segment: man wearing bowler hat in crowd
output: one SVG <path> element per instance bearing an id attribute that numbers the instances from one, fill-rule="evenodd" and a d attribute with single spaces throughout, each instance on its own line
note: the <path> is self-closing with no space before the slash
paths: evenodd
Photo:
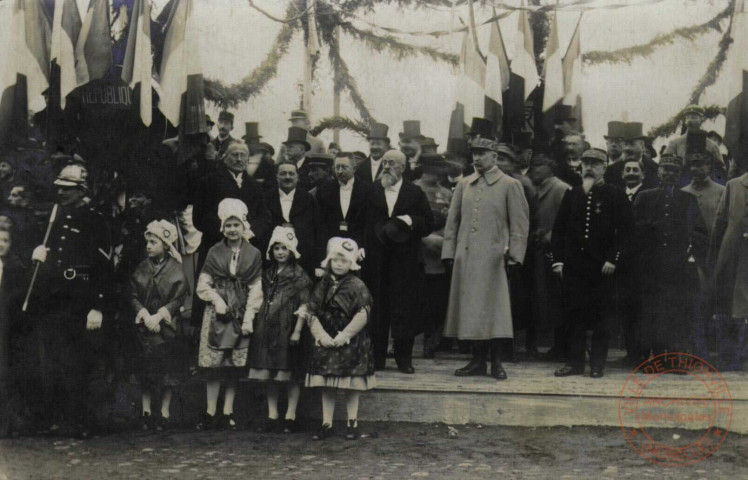
<path id="1" fill-rule="evenodd" d="M 366 199 L 371 186 L 356 177 L 351 152 L 342 152 L 335 158 L 334 165 L 335 179 L 326 182 L 320 186 L 316 198 L 318 203 L 323 241 L 320 247 L 324 248 L 330 238 L 336 237 L 353 238 L 360 246 L 364 244 L 363 239 Z"/>
<path id="2" fill-rule="evenodd" d="M 629 239 L 633 225 L 630 206 L 622 189 L 605 183 L 603 177 L 608 156 L 604 150 L 590 149 L 582 154 L 582 185 L 574 187 L 565 194 L 555 220 L 551 238 L 554 273 L 562 279 L 564 315 L 570 332 L 569 343 L 569 353 L 566 365 L 555 372 L 555 376 L 584 375 L 587 330 L 593 330 L 590 359 L 592 378 L 602 378 L 608 350 L 609 338 L 608 328 L 602 314 L 604 306 L 609 303 L 612 287 L 612 276 L 630 248 Z"/>
<path id="3" fill-rule="evenodd" d="M 681 159 L 685 158 L 688 151 L 688 139 L 694 132 L 701 132 L 701 126 L 704 121 L 705 112 L 704 108 L 698 105 L 689 105 L 684 111 L 684 122 L 686 129 L 686 133 L 670 141 L 665 152 L 680 157 Z M 706 144 L 706 150 L 711 156 L 711 175 L 714 180 L 721 184 L 726 183 L 726 169 L 723 157 L 718 146 L 711 140 L 707 139 Z"/>
<path id="4" fill-rule="evenodd" d="M 214 138 L 211 142 L 216 152 L 216 158 L 219 162 L 224 159 L 228 145 L 235 140 L 230 134 L 234 126 L 234 114 L 227 111 L 220 111 L 218 119 L 218 136 Z"/>
<path id="5" fill-rule="evenodd" d="M 459 376 L 486 375 L 486 356 L 490 350 L 491 376 L 498 381 L 508 378 L 501 364 L 500 340 L 514 338 L 509 288 L 506 270 L 522 263 L 525 255 L 529 228 L 529 209 L 521 183 L 498 169 L 498 144 L 492 139 L 475 136 L 471 141 L 470 146 L 474 161 L 475 173 L 459 182 L 454 192 L 447 220 L 441 257 L 448 271 L 452 269 L 449 303 L 443 336 L 472 342 L 473 357 L 469 363 L 454 373 Z"/>
<path id="6" fill-rule="evenodd" d="M 388 136 L 388 126 L 381 123 L 372 123 L 367 140 L 369 144 L 370 156 L 360 163 L 356 169 L 356 176 L 362 183 L 370 185 L 380 178 L 382 171 L 381 159 L 384 153 L 390 149 L 390 140 Z"/>
<path id="7" fill-rule="evenodd" d="M 403 122 L 403 130 L 399 135 L 399 141 L 400 151 L 406 156 L 406 169 L 403 173 L 403 177 L 411 182 L 419 178 L 421 174 L 419 166 L 419 158 L 422 152 L 421 142 L 426 138 L 421 134 L 420 121 L 414 120 L 407 120 Z"/>
<path id="8" fill-rule="evenodd" d="M 298 187 L 306 191 L 310 191 L 313 187 L 312 182 L 309 176 L 310 166 L 307 161 L 307 154 L 310 150 L 311 146 L 307 140 L 307 131 L 299 127 L 290 127 L 288 130 L 288 136 L 281 149 L 282 161 L 290 162 L 296 164 L 298 175 Z"/>
<path id="9" fill-rule="evenodd" d="M 324 142 L 311 134 L 311 124 L 307 112 L 303 110 L 293 110 L 289 119 L 292 127 L 303 129 L 307 132 L 304 140 L 309 144 L 308 153 L 326 153 Z M 280 160 L 286 158 L 285 153 L 286 146 L 283 144 L 279 150 L 279 156 Z"/>
<path id="10" fill-rule="evenodd" d="M 250 155 L 247 167 L 247 173 L 260 185 L 264 192 L 277 188 L 277 181 L 275 171 L 275 165 L 272 159 L 272 154 L 274 151 L 271 146 L 259 140 L 263 137 L 259 133 L 259 122 L 245 122 L 245 134 L 242 138 L 249 148 Z"/>
<path id="11" fill-rule="evenodd" d="M 437 154 L 437 152 L 439 145 L 435 143 L 434 138 L 430 137 L 425 137 L 421 143 L 421 150 L 422 154 Z"/>
<path id="12" fill-rule="evenodd" d="M 415 371 L 412 364 L 412 352 L 415 336 L 422 332 L 422 308 L 424 281 L 424 273 L 421 261 L 421 240 L 434 230 L 434 217 L 427 198 L 422 190 L 402 177 L 406 167 L 406 158 L 402 152 L 391 150 L 383 154 L 381 181 L 374 183 L 367 199 L 364 236 L 365 260 L 363 273 L 365 282 L 370 289 L 374 300 L 371 317 L 371 329 L 374 349 L 375 367 L 380 370 L 385 367 L 390 328 L 394 342 L 394 352 L 398 370 L 411 375 Z"/>

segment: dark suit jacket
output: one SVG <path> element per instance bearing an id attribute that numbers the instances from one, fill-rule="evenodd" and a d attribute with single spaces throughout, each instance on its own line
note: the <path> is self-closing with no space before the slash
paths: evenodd
<path id="1" fill-rule="evenodd" d="M 297 187 L 289 216 L 289 220 L 295 231 L 299 242 L 298 249 L 301 256 L 299 263 L 309 274 L 313 276 L 314 269 L 318 267 L 323 258 L 320 254 L 319 244 L 323 243 L 316 204 L 311 194 Z M 275 189 L 266 192 L 266 202 L 272 218 L 272 229 L 287 223 L 283 216 L 281 207 L 279 190 Z"/>
<path id="2" fill-rule="evenodd" d="M 358 165 L 355 172 L 356 178 L 361 180 L 361 182 L 369 185 L 373 184 L 375 179 L 372 178 L 371 169 L 371 157 L 367 157 L 362 163 Z M 378 175 L 380 175 L 382 171 L 381 163 L 378 170 Z"/>
<path id="3" fill-rule="evenodd" d="M 320 224 L 325 244 L 321 247 L 326 248 L 326 242 L 333 237 L 344 237 L 351 238 L 362 245 L 366 210 L 366 198 L 372 187 L 356 178 L 354 182 L 348 213 L 343 218 L 340 202 L 340 186 L 338 181 L 334 179 L 320 186 L 317 193 L 317 202 L 320 218 Z M 340 225 L 344 220 L 349 230 L 341 231 Z"/>
<path id="4" fill-rule="evenodd" d="M 604 176 L 605 183 L 611 185 L 617 186 L 621 188 L 625 188 L 625 183 L 622 176 L 624 166 L 626 162 L 619 160 L 607 166 Z M 642 189 L 648 189 L 656 187 L 659 183 L 658 174 L 658 164 L 649 158 L 643 157 L 642 162 L 645 175 Z"/>
<path id="5" fill-rule="evenodd" d="M 235 140 L 231 135 L 228 135 L 227 138 L 222 141 L 217 137 L 212 140 L 211 141 L 217 153 L 216 159 L 222 160 L 226 153 L 229 144 Z"/>

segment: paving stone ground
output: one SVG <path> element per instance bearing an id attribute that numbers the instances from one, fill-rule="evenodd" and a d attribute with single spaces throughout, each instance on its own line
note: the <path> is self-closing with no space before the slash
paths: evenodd
<path id="1" fill-rule="evenodd" d="M 357 441 L 346 441 L 343 437 L 344 426 L 336 426 L 336 435 L 322 442 L 311 441 L 312 424 L 306 431 L 290 435 L 256 433 L 250 430 L 234 432 L 193 432 L 185 429 L 159 433 L 121 433 L 96 437 L 86 441 L 39 437 L 0 440 L 0 479 L 210 479 L 251 478 L 336 479 L 404 479 L 409 478 L 444 479 L 583 479 L 628 478 L 679 479 L 748 478 L 748 437 L 731 434 L 714 457 L 691 467 L 667 468 L 652 464 L 637 455 L 626 442 L 618 428 L 542 428 L 455 426 L 457 436 L 444 424 L 362 423 L 362 433 L 369 435 Z"/>

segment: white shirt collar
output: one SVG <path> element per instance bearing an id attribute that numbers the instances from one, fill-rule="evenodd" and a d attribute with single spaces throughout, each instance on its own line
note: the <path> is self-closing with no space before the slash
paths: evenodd
<path id="1" fill-rule="evenodd" d="M 628 195 L 636 194 L 636 192 L 641 188 L 643 184 L 640 184 L 633 188 L 625 187 L 626 193 Z"/>
<path id="2" fill-rule="evenodd" d="M 279 189 L 279 194 L 282 201 L 284 200 L 293 201 L 296 189 L 295 189 L 288 193 L 286 193 L 281 189 Z"/>
<path id="3" fill-rule="evenodd" d="M 339 181 L 338 184 L 341 190 L 349 191 L 353 189 L 354 181 L 355 181 L 355 177 L 351 177 L 348 182 L 344 185 L 340 185 Z"/>

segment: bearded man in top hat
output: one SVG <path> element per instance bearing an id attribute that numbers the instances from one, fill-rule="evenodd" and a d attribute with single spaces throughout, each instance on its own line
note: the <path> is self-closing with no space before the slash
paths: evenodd
<path id="1" fill-rule="evenodd" d="M 384 153 L 390 149 L 390 140 L 388 137 L 388 126 L 381 123 L 372 123 L 367 140 L 369 144 L 370 156 L 357 165 L 356 172 L 356 177 L 363 183 L 370 185 L 380 178 L 382 171 L 381 159 Z"/>
<path id="2" fill-rule="evenodd" d="M 654 355 L 667 352 L 689 352 L 691 348 L 692 316 L 692 301 L 698 290 L 697 265 L 704 265 L 708 243 L 708 234 L 695 197 L 677 188 L 682 168 L 682 158 L 665 153 L 660 161 L 658 172 L 660 179 L 659 188 L 647 190 L 640 193 L 633 205 L 637 246 L 640 265 L 638 271 L 642 310 L 642 330 L 645 358 L 651 350 Z"/>
<path id="3" fill-rule="evenodd" d="M 326 153 L 324 142 L 320 139 L 311 134 L 311 123 L 307 112 L 303 110 L 293 110 L 289 119 L 292 128 L 293 127 L 306 130 L 306 136 L 304 140 L 309 144 L 309 148 L 306 150 L 310 153 Z M 285 152 L 286 146 L 284 143 L 279 150 L 279 159 L 282 160 L 286 158 Z"/>
<path id="4" fill-rule="evenodd" d="M 625 182 L 623 178 L 623 173 L 624 165 L 628 162 L 639 162 L 642 166 L 644 173 L 644 189 L 653 188 L 657 183 L 657 164 L 652 160 L 643 154 L 647 149 L 647 138 L 643 133 L 641 122 L 625 122 L 622 126 L 618 127 L 623 136 L 623 151 L 621 160 L 611 164 L 606 168 L 604 179 L 606 184 L 618 186 L 620 188 L 625 188 Z"/>
<path id="5" fill-rule="evenodd" d="M 234 114 L 227 111 L 220 111 L 218 119 L 218 136 L 214 138 L 211 142 L 216 152 L 216 158 L 219 162 L 224 159 L 228 145 L 235 140 L 230 134 L 234 126 Z"/>
<path id="6" fill-rule="evenodd" d="M 505 380 L 507 376 L 500 359 L 500 339 L 513 339 L 513 329 L 509 287 L 506 270 L 522 263 L 525 255 L 529 230 L 529 209 L 521 183 L 498 169 L 498 145 L 493 139 L 477 137 L 472 139 L 470 146 L 476 172 L 459 182 L 453 196 L 447 220 L 441 257 L 448 270 L 452 270 L 449 303 L 443 336 L 473 341 L 473 357 L 469 364 L 454 373 L 459 376 L 486 375 L 486 356 L 490 350 L 491 376 L 497 380 Z"/>
<path id="7" fill-rule="evenodd" d="M 704 108 L 698 105 L 689 105 L 684 111 L 684 122 L 686 129 L 686 133 L 670 141 L 665 152 L 666 153 L 680 157 L 681 159 L 685 158 L 688 151 L 688 137 L 695 132 L 701 132 L 701 125 L 703 124 L 705 112 Z M 726 168 L 722 154 L 718 146 L 711 140 L 707 139 L 705 150 L 711 155 L 711 159 L 713 163 L 711 167 L 711 175 L 714 180 L 721 184 L 726 183 Z"/>
<path id="8" fill-rule="evenodd" d="M 307 139 L 308 132 L 304 129 L 299 127 L 290 127 L 288 130 L 288 136 L 281 149 L 281 159 L 287 162 L 296 163 L 299 177 L 299 188 L 309 192 L 313 187 L 312 182 L 309 176 L 310 170 L 310 166 L 307 161 L 307 153 L 311 150 L 311 146 Z"/>
<path id="9" fill-rule="evenodd" d="M 87 188 L 87 170 L 78 165 L 64 167 L 54 183 L 58 188 L 59 207 L 46 245 L 40 245 L 33 250 L 32 260 L 41 264 L 37 283 L 34 288 L 30 303 L 33 321 L 45 353 L 42 364 L 47 413 L 52 415 L 52 421 L 59 421 L 59 413 L 73 429 L 73 433 L 81 439 L 89 436 L 92 416 L 89 380 L 98 362 L 97 352 L 101 353 L 101 332 L 104 316 L 114 304 L 111 294 L 112 256 L 113 250 L 106 218 L 88 205 L 84 200 Z"/>
<path id="10" fill-rule="evenodd" d="M 629 237 L 633 225 L 630 206 L 622 190 L 604 182 L 604 173 L 608 156 L 604 150 L 592 149 L 582 153 L 582 185 L 574 187 L 565 194 L 555 220 L 551 239 L 554 271 L 562 280 L 565 319 L 570 332 L 569 343 L 569 353 L 566 365 L 555 372 L 558 377 L 584 374 L 587 329 L 593 332 L 590 358 L 592 378 L 601 378 L 607 357 L 609 338 L 608 326 L 602 314 L 604 306 L 608 304 L 612 290 L 612 277 L 629 249 Z"/>
<path id="11" fill-rule="evenodd" d="M 380 370 L 385 368 L 388 341 L 391 330 L 394 341 L 395 360 L 399 371 L 409 374 L 415 373 L 412 363 L 412 352 L 415 336 L 422 332 L 422 308 L 424 281 L 424 274 L 421 256 L 421 240 L 434 230 L 434 217 L 427 198 L 422 190 L 403 177 L 406 167 L 405 154 L 391 149 L 382 156 L 382 173 L 380 182 L 375 183 L 367 198 L 364 233 L 365 257 L 363 275 L 374 299 L 371 317 L 371 328 L 374 351 L 375 367 Z"/>
<path id="12" fill-rule="evenodd" d="M 406 169 L 403 173 L 404 178 L 412 182 L 420 177 L 421 173 L 419 166 L 419 159 L 422 152 L 421 142 L 426 138 L 421 134 L 420 127 L 420 121 L 414 120 L 407 120 L 403 122 L 403 132 L 399 133 L 400 142 L 399 140 L 400 151 L 406 156 Z"/>

